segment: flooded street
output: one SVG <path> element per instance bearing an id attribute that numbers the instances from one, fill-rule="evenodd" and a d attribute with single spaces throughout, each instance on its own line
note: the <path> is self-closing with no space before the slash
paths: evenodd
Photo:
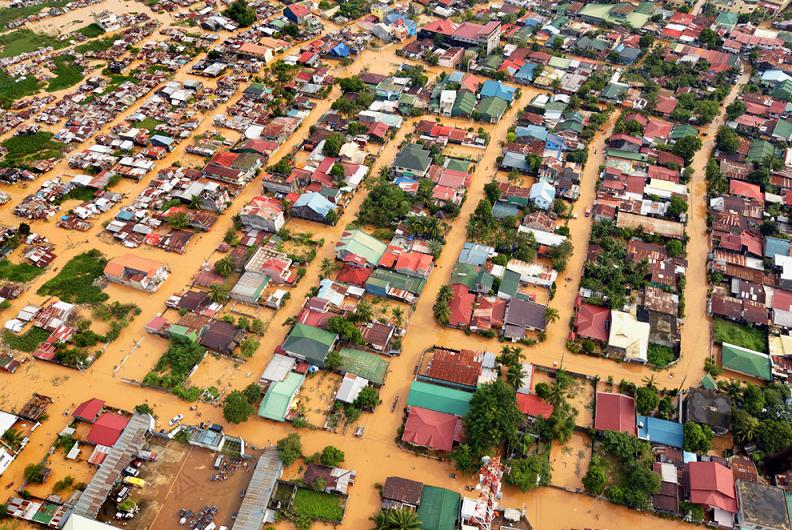
<path id="1" fill-rule="evenodd" d="M 59 432 L 69 423 L 68 412 L 83 401 L 96 397 L 107 400 L 108 405 L 129 410 L 144 402 L 153 406 L 161 424 L 176 414 L 184 414 L 186 423 L 215 422 L 225 424 L 221 409 L 201 402 L 195 411 L 174 395 L 124 382 L 141 380 L 167 348 L 166 340 L 146 333 L 143 326 L 156 314 L 164 311 L 166 298 L 188 286 L 201 265 L 219 258 L 215 251 L 232 225 L 232 215 L 261 192 L 261 178 L 250 182 L 210 232 L 197 234 L 181 255 L 144 245 L 131 252 L 168 263 L 172 274 L 159 291 L 151 295 L 113 284 L 106 288 L 111 300 L 136 303 L 143 311 L 91 367 L 82 372 L 38 361 L 27 362 L 14 374 L 0 373 L 0 409 L 17 410 L 35 390 L 55 399 L 45 423 L 33 434 L 30 444 L 3 476 L 7 496 L 21 484 L 24 466 L 41 460 Z M 375 484 L 382 484 L 388 476 L 397 475 L 460 491 L 473 482 L 469 477 L 449 478 L 453 468 L 449 463 L 418 457 L 399 448 L 394 442 L 419 354 L 432 345 L 495 351 L 501 348 L 499 341 L 438 326 L 431 311 L 435 296 L 446 282 L 466 239 L 466 222 L 484 195 L 483 186 L 497 175 L 496 158 L 517 115 L 541 89 L 522 85 L 520 97 L 496 125 L 481 125 L 491 135 L 488 147 L 475 153 L 479 160 L 464 204 L 446 236 L 447 242 L 419 300 L 406 317 L 410 322 L 403 342 L 402 355 L 391 360 L 389 374 L 380 396 L 383 402 L 373 414 L 363 414 L 357 424 L 366 428 L 362 438 L 316 430 L 301 430 L 305 455 L 314 453 L 329 445 L 339 446 L 347 454 L 344 466 L 358 471 L 341 529 L 369 529 L 368 517 L 378 510 L 379 500 Z M 637 382 L 652 372 L 649 368 L 566 352 L 566 342 L 592 223 L 583 213 L 592 204 L 605 144 L 619 116 L 616 112 L 590 143 L 588 161 L 581 176 L 580 197 L 573 208 L 578 217 L 568 222 L 574 249 L 566 270 L 550 305 L 558 310 L 560 318 L 547 329 L 547 341 L 525 349 L 527 361 L 545 366 L 560 366 L 575 372 Z M 703 373 L 704 359 L 709 353 L 709 324 L 706 314 L 706 257 L 708 250 L 704 170 L 717 128 L 724 118 L 722 113 L 709 127 L 706 141 L 694 160 L 695 175 L 691 184 L 688 256 L 687 311 L 690 315 L 683 330 L 682 359 L 671 371 L 674 378 L 658 377 L 658 386 L 677 387 L 684 381 L 696 384 Z M 323 241 L 303 280 L 291 291 L 291 297 L 273 317 L 267 312 L 268 328 L 255 355 L 241 366 L 223 358 L 205 357 L 191 382 L 200 386 L 214 385 L 223 390 L 241 389 L 257 379 L 289 329 L 285 321 L 297 313 L 320 274 L 322 260 L 334 258 L 336 241 L 354 218 L 368 192 L 362 187 L 351 200 L 342 219 L 335 227 L 291 219 L 286 227 L 311 232 Z M 624 527 L 670 529 L 689 528 L 686 524 L 641 513 L 585 496 L 550 487 L 526 493 L 507 487 L 502 505 L 523 509 L 535 528 L 543 530 L 578 528 L 600 529 Z M 45 234 L 56 247 L 57 259 L 52 268 L 31 283 L 28 290 L 3 315 L 10 316 L 26 304 L 44 301 L 34 292 L 71 258 L 93 248 L 112 258 L 128 250 L 102 236 L 103 222 L 113 218 L 117 207 L 93 220 L 93 227 L 87 232 L 69 232 L 55 227 L 54 222 L 32 222 L 32 231 Z M 366 51 L 350 65 L 333 64 L 332 73 L 337 76 L 348 76 L 368 70 L 385 74 L 404 61 L 395 54 L 396 44 Z M 254 446 L 265 447 L 295 430 L 290 424 L 279 424 L 252 417 L 247 423 L 227 426 L 228 433 L 240 436 Z M 299 146 L 311 128 L 342 93 L 335 85 L 328 97 L 318 102 L 297 131 L 282 144 L 269 163 L 273 164 Z M 90 12 L 108 9 L 150 11 L 139 3 L 111 3 L 107 1 L 56 19 L 40 21 L 42 31 L 50 24 L 79 26 L 89 24 Z M 432 117 L 406 119 L 394 138 L 383 146 L 370 170 L 373 175 L 390 164 L 418 120 Z M 212 116 L 224 113 L 244 89 L 244 84 L 227 103 L 205 113 L 194 136 L 213 129 Z M 16 223 L 11 208 L 41 183 L 33 182 L 26 191 L 15 185 L 12 201 L 1 210 L 6 223 Z M 122 205 L 143 190 L 153 174 L 139 182 L 124 181 L 115 189 L 128 194 Z M 53 481 L 78 472 L 61 457 L 52 457 Z M 156 166 L 162 168 L 186 159 L 187 138 Z M 103 129 L 108 130 L 136 111 L 147 99 L 143 97 Z M 175 80 L 198 79 L 187 74 L 195 59 L 178 70 Z M 317 419 L 325 396 L 318 396 L 309 405 Z M 64 159 L 51 174 L 73 175 Z M 443 118 L 443 124 L 471 126 L 469 121 Z M 324 389 L 322 381 L 309 381 L 309 388 Z M 575 483 L 570 476 L 558 478 L 569 488 Z M 445 71 L 440 67 L 428 67 L 432 75 Z M 276 528 L 292 528 L 291 523 L 278 523 Z M 393 413 L 389 405 L 398 399 L 398 405 Z M 90 139 L 76 149 L 93 145 Z M 723 107 L 736 96 L 733 90 Z M 142 345 L 130 354 L 137 340 Z M 299 45 L 280 55 L 294 53 Z"/>

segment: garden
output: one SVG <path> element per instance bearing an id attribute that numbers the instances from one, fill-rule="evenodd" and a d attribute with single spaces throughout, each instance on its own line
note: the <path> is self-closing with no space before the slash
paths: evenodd
<path id="1" fill-rule="evenodd" d="M 40 160 L 48 159 L 52 158 L 57 159 L 61 158 L 66 147 L 65 144 L 53 140 L 53 134 L 49 132 L 41 131 L 34 134 L 26 134 L 13 136 L 3 141 L 0 145 L 7 150 L 6 154 L 2 161 L 2 165 L 6 167 L 17 167 L 24 168 L 28 164 Z M 2 88 L 2 79 L 0 76 L 0 88 Z"/>
<path id="2" fill-rule="evenodd" d="M 740 324 L 717 318 L 712 320 L 713 336 L 714 341 L 718 343 L 727 343 L 761 352 L 767 352 L 767 342 L 766 333 L 759 328 Z"/>
<path id="3" fill-rule="evenodd" d="M 45 283 L 38 289 L 37 294 L 56 296 L 66 302 L 78 304 L 92 304 L 105 301 L 109 298 L 96 283 L 97 278 L 102 277 L 107 260 L 98 250 L 91 250 L 74 257 L 65 264 L 56 276 Z"/>

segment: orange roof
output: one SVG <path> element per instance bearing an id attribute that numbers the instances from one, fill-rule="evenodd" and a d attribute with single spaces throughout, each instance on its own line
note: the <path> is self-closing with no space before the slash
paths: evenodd
<path id="1" fill-rule="evenodd" d="M 131 254 L 125 254 L 109 260 L 105 267 L 104 272 L 108 276 L 121 277 L 124 273 L 124 269 L 130 269 L 144 273 L 148 276 L 154 275 L 160 267 L 166 267 L 165 263 Z"/>

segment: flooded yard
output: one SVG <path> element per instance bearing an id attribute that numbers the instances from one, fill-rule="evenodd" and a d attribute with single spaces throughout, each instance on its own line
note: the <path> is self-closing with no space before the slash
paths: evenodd
<path id="1" fill-rule="evenodd" d="M 582 478 L 586 473 L 591 455 L 591 439 L 586 433 L 575 431 L 569 441 L 563 445 L 554 441 L 550 455 L 550 461 L 552 468 L 552 485 L 572 491 L 583 490 Z"/>

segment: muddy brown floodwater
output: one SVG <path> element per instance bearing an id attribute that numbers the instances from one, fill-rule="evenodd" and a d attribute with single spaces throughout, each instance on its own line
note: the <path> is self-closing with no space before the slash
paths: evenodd
<path id="1" fill-rule="evenodd" d="M 70 422 L 65 412 L 92 396 L 104 399 L 112 406 L 129 410 L 143 402 L 153 406 L 161 424 L 180 412 L 188 424 L 203 421 L 224 423 L 221 408 L 199 403 L 196 411 L 173 395 L 123 382 L 124 378 L 139 380 L 153 366 L 167 345 L 164 340 L 145 334 L 144 325 L 154 315 L 164 310 L 167 297 L 188 285 L 201 264 L 210 259 L 240 207 L 261 191 L 259 179 L 249 184 L 210 233 L 197 235 L 182 256 L 144 246 L 131 252 L 164 261 L 171 266 L 172 275 L 157 293 L 145 294 L 113 284 L 106 289 L 112 300 L 137 303 L 143 312 L 90 368 L 81 372 L 46 363 L 28 362 L 14 374 L 0 374 L 0 409 L 18 409 L 35 390 L 55 399 L 45 423 L 32 436 L 31 443 L 3 476 L 3 482 L 19 487 L 26 464 L 41 461 L 58 432 Z M 483 195 L 483 185 L 497 175 L 496 161 L 501 145 L 517 114 L 541 89 L 521 86 L 521 96 L 497 125 L 482 125 L 492 138 L 488 146 L 476 156 L 480 158 L 466 199 L 447 236 L 448 241 L 418 303 L 413 307 L 401 357 L 392 358 L 388 378 L 381 394 L 384 405 L 359 419 L 366 432 L 362 438 L 316 430 L 300 430 L 306 455 L 332 444 L 346 451 L 345 466 L 357 470 L 358 481 L 350 490 L 350 500 L 342 528 L 358 530 L 370 527 L 367 520 L 380 506 L 375 486 L 393 474 L 460 491 L 473 480 L 469 477 L 449 478 L 452 468 L 448 463 L 417 457 L 400 449 L 395 441 L 413 371 L 421 352 L 433 344 L 498 351 L 499 342 L 437 326 L 430 308 L 440 287 L 445 284 L 465 240 L 466 221 Z M 568 224 L 575 250 L 565 275 L 573 279 L 565 286 L 562 281 L 551 305 L 559 310 L 560 320 L 549 327 L 547 341 L 527 349 L 527 360 L 547 366 L 557 363 L 577 372 L 638 381 L 650 371 L 646 368 L 566 353 L 565 343 L 592 222 L 582 214 L 592 202 L 605 140 L 616 122 L 615 114 L 591 142 L 589 159 L 582 176 L 581 195 L 573 210 L 579 215 Z M 536 528 L 543 530 L 581 528 L 684 528 L 684 523 L 660 519 L 585 496 L 549 487 L 524 494 L 506 487 L 502 505 L 523 509 Z M 362 188 L 352 199 L 342 221 L 335 228 L 290 220 L 288 227 L 312 232 L 324 241 L 301 283 L 294 288 L 287 303 L 271 320 L 257 353 L 239 368 L 222 359 L 206 359 L 196 375 L 198 384 L 211 384 L 221 379 L 227 389 L 239 389 L 256 380 L 286 334 L 285 320 L 297 312 L 318 274 L 323 258 L 333 259 L 335 243 L 362 204 L 366 191 Z M 26 304 L 43 301 L 34 292 L 72 257 L 93 247 L 112 257 L 128 251 L 99 237 L 103 222 L 113 217 L 113 210 L 94 220 L 94 227 L 86 233 L 67 232 L 45 222 L 32 222 L 33 231 L 45 234 L 56 246 L 58 257 L 52 269 L 31 283 L 30 288 L 3 316 L 10 315 Z M 402 62 L 394 45 L 366 51 L 349 66 L 336 65 L 332 70 L 335 76 L 347 76 L 369 69 L 383 74 Z M 227 427 L 230 433 L 241 436 L 254 446 L 264 447 L 295 430 L 290 425 L 268 422 L 254 416 L 247 423 Z M 300 144 L 310 128 L 341 93 L 335 86 L 328 98 L 319 102 L 297 132 L 280 147 L 274 162 Z M 378 154 L 371 173 L 390 163 L 419 118 L 409 119 Z M 687 369 L 691 378 L 703 373 L 703 357 L 709 350 L 708 338 L 697 339 L 696 344 L 705 346 L 689 354 L 690 338 L 683 338 L 683 362 L 675 370 Z M 706 248 L 706 234 L 700 230 L 705 211 L 693 207 L 691 243 Z M 689 291 L 688 311 L 698 311 L 707 293 L 702 280 L 699 291 Z M 585 440 L 575 440 L 571 454 L 552 453 L 564 465 L 572 466 Z M 157 165 L 158 169 L 185 158 L 186 140 Z M 52 458 L 54 475 L 49 484 L 72 472 L 63 458 Z M 694 197 L 701 197 L 701 175 L 707 154 L 695 160 Z M 211 116 L 224 112 L 227 104 L 204 114 L 195 135 L 212 128 Z M 14 200 L 3 208 L 3 217 L 12 223 L 10 209 L 29 191 L 13 186 Z M 122 188 L 131 198 L 144 188 L 148 179 L 138 183 L 124 183 Z M 559 486 L 572 487 L 578 483 L 571 472 L 558 476 Z M 119 123 L 143 102 L 134 105 L 106 127 Z M 73 174 L 62 161 L 52 174 Z M 180 69 L 175 78 L 184 81 L 192 61 Z M 444 119 L 444 123 L 478 127 L 470 122 Z M 317 396 L 310 406 L 320 411 L 323 405 Z M 399 407 L 392 413 L 389 405 L 399 395 Z M 706 251 L 694 255 L 703 268 Z M 141 347 L 129 356 L 135 341 L 142 339 Z M 290 528 L 290 523 L 279 523 L 276 528 Z M 432 66 L 432 75 L 444 70 Z M 658 384 L 675 385 L 675 380 Z"/>

